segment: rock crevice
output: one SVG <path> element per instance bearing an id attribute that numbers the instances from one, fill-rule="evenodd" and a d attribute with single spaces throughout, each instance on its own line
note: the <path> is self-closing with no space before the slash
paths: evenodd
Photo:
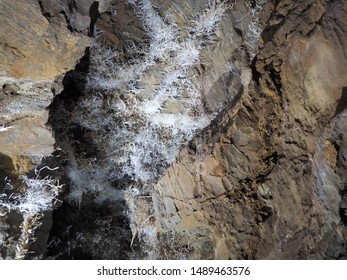
<path id="1" fill-rule="evenodd" d="M 347 63 L 346 2 L 342 1 L 313 0 L 305 1 L 284 0 L 276 1 L 169 1 L 155 0 L 103 1 L 23 0 L 11 2 L 0 0 L 0 74 L 0 195 L 0 258 L 114 259 L 345 259 L 347 246 L 347 176 L 346 105 Z M 45 209 L 28 214 L 28 200 L 39 183 L 46 189 L 45 202 L 34 209 Z M 19 225 L 32 231 L 19 230 Z"/>

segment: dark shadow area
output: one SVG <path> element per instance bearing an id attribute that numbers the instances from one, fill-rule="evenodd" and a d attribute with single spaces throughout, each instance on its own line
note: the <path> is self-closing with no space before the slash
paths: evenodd
<path id="1" fill-rule="evenodd" d="M 12 159 L 8 156 L 0 152 L 0 187 L 2 187 L 4 185 L 6 176 L 7 177 L 10 178 L 13 176 L 12 173 L 14 171 L 14 167 Z"/>
<path id="2" fill-rule="evenodd" d="M 341 220 L 346 227 L 347 225 L 347 209 L 342 207 L 339 208 L 339 213 Z"/>
<path id="3" fill-rule="evenodd" d="M 346 227 L 347 225 L 347 182 L 346 182 L 343 187 L 343 188 L 339 190 L 339 193 L 341 197 L 341 200 L 339 210 L 339 215 L 341 219 L 341 221 Z"/>
<path id="4" fill-rule="evenodd" d="M 128 259 L 131 252 L 130 244 L 131 236 L 129 221 L 126 216 L 127 208 L 125 201 L 121 198 L 116 202 L 108 200 L 97 202 L 95 193 L 84 193 L 81 201 L 72 200 L 69 196 L 71 185 L 69 173 L 76 163 L 72 163 L 72 156 L 78 161 L 86 163 L 94 162 L 105 156 L 100 154 L 98 147 L 94 143 L 92 133 L 72 120 L 72 116 L 83 96 L 92 93 L 86 88 L 90 62 L 90 52 L 88 48 L 84 56 L 72 71 L 67 72 L 62 82 L 63 86 L 63 91 L 55 96 L 54 100 L 49 107 L 49 124 L 52 128 L 57 150 L 54 155 L 54 166 L 58 166 L 60 171 L 60 182 L 66 186 L 60 198 L 62 202 L 61 206 L 52 212 L 52 225 L 47 243 L 46 259 Z M 113 181 L 112 186 L 117 187 Z M 76 168 L 84 168 L 79 166 Z"/>
<path id="5" fill-rule="evenodd" d="M 93 203 L 86 203 L 82 204 L 80 209 L 74 202 L 65 201 L 61 207 L 53 212 L 53 224 L 46 254 L 48 258 L 63 259 L 78 259 L 82 260 L 101 259 L 127 259 L 130 246 L 131 233 L 128 221 L 121 214 L 125 207 L 124 203 L 113 205 L 106 203 L 101 204 Z M 86 201 L 93 201 L 86 197 Z"/>
<path id="6" fill-rule="evenodd" d="M 90 7 L 89 11 L 90 21 L 89 36 L 94 36 L 94 31 L 95 25 L 97 21 L 97 20 L 100 16 L 101 15 L 99 11 L 99 1 L 94 1 Z"/>
<path id="7" fill-rule="evenodd" d="M 80 60 L 78 64 L 76 65 L 74 70 L 71 70 L 66 73 L 62 81 L 63 91 L 55 97 L 52 103 L 48 108 L 50 112 L 49 124 L 55 126 L 59 125 L 55 123 L 55 116 L 60 113 L 58 111 L 62 109 L 61 107 L 62 105 L 67 112 L 74 110 L 75 104 L 84 93 L 85 91 L 87 80 L 87 76 L 89 72 L 90 56 L 90 48 L 86 48 L 84 56 Z"/>
<path id="8" fill-rule="evenodd" d="M 335 114 L 335 116 L 343 111 L 347 106 L 347 87 L 343 87 L 341 97 L 336 107 Z"/>

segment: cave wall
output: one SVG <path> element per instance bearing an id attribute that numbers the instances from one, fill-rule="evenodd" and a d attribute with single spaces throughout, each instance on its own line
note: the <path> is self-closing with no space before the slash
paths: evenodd
<path id="1" fill-rule="evenodd" d="M 1 75 L 17 78 L 26 78 L 46 80 L 55 78 L 57 75 L 64 74 L 75 66 L 77 60 L 83 56 L 85 48 L 90 45 L 92 41 L 88 34 L 92 21 L 93 13 L 95 13 L 94 2 L 100 3 L 95 11 L 104 12 L 109 1 L 95 1 L 91 0 L 77 1 L 68 1 L 62 0 L 58 1 L 42 0 L 43 1 L 27 0 L 11 1 L 1 0 L 0 5 L 1 16 L 0 22 L 1 26 L 0 35 L 2 39 L 0 47 L 0 62 L 1 66 L 0 71 Z"/>
<path id="2" fill-rule="evenodd" d="M 331 259 L 344 257 L 346 253 L 346 197 L 345 126 L 346 112 L 338 108 L 345 107 L 344 90 L 347 80 L 345 16 L 346 4 L 342 1 L 281 1 L 273 5 L 271 16 L 263 33 L 260 49 L 253 63 L 253 80 L 238 106 L 230 109 L 218 118 L 185 148 L 163 177 L 156 184 L 153 198 L 157 224 L 163 235 L 175 232 L 181 246 L 193 247 L 190 258 L 233 259 Z"/>
<path id="3" fill-rule="evenodd" d="M 96 87 L 93 78 L 113 77 L 108 71 L 115 63 L 131 70 L 148 54 L 137 54 L 129 48 L 129 41 L 147 53 L 151 44 L 151 29 L 134 5 L 140 1 L 72 1 L 30 0 L 10 1 L 0 0 L 0 125 L 0 186 L 3 194 L 10 195 L 8 177 L 18 192 L 26 192 L 20 177 L 32 173 L 35 167 L 50 164 L 59 167 L 59 171 L 47 172 L 65 184 L 58 204 L 36 217 L 1 207 L 0 228 L 0 258 L 80 258 L 109 259 L 130 258 L 247 259 L 346 259 L 347 218 L 346 185 L 346 109 L 347 63 L 346 54 L 347 36 L 345 28 L 347 4 L 343 1 L 312 0 L 308 1 L 224 1 L 222 17 L 207 13 L 220 9 L 219 1 L 151 1 L 154 11 L 164 22 L 164 27 L 177 27 L 177 41 L 185 44 L 192 38 L 199 38 L 199 57 L 184 71 L 201 96 L 203 111 L 213 120 L 204 129 L 196 129 L 192 140 L 179 146 L 180 152 L 173 162 L 166 162 L 157 169 L 156 160 L 147 162 L 147 169 L 155 172 L 150 181 L 117 176 L 117 151 L 107 143 L 124 123 L 129 124 L 131 118 L 104 125 L 100 123 L 116 113 L 123 101 L 129 108 L 138 103 L 122 99 L 129 83 L 117 89 Z M 136 101 L 150 100 L 160 84 L 164 72 L 173 67 L 172 62 L 157 57 L 139 76 L 137 89 L 144 89 Z M 170 115 L 185 113 L 187 104 L 185 98 L 164 101 L 160 112 Z M 218 26 L 206 21 L 202 35 L 195 35 L 199 14 L 201 18 L 215 17 Z M 117 50 L 118 58 L 97 62 L 101 51 L 111 52 Z M 33 223 L 35 236 L 28 235 L 22 222 Z M 97 125 L 94 130 L 77 121 L 80 116 Z M 166 130 L 163 139 L 170 139 L 170 130 Z M 134 120 L 140 128 L 143 117 Z M 91 114 L 94 105 L 101 113 Z M 180 58 L 173 50 L 171 58 Z"/>
<path id="4" fill-rule="evenodd" d="M 46 165 L 55 168 L 49 160 L 55 150 L 55 139 L 51 128 L 47 124 L 49 116 L 48 106 L 52 103 L 54 96 L 62 91 L 63 87 L 62 80 L 67 71 L 72 70 L 80 58 L 84 55 L 86 48 L 92 44 L 91 29 L 100 13 L 107 9 L 108 1 L 43 1 L 25 0 L 12 1 L 0 0 L 0 7 L 0 145 L 0 187 L 1 191 L 0 244 L 1 258 L 25 258 L 28 251 L 26 242 L 34 243 L 32 258 L 44 256 L 52 222 L 51 211 L 47 211 L 43 216 L 27 219 L 33 223 L 31 230 L 33 234 L 29 235 L 23 233 L 31 227 L 23 224 L 25 213 L 11 208 L 16 208 L 15 196 L 24 198 L 28 187 L 24 181 L 23 176 L 30 176 L 35 179 L 35 169 Z M 61 176 L 59 172 L 54 175 L 58 181 Z M 43 225 L 34 238 L 34 232 Z M 44 175 L 53 176 L 53 171 Z"/>

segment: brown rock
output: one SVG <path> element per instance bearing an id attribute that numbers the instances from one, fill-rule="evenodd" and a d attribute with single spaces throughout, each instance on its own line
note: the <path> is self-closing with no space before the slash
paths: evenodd
<path id="1" fill-rule="evenodd" d="M 74 67 L 78 59 L 83 56 L 85 47 L 91 44 L 91 40 L 85 35 L 70 31 L 67 25 L 65 18 L 66 14 L 63 9 L 56 13 L 45 12 L 43 9 L 47 1 L 34 1 L 26 0 L 12 1 L 0 0 L 0 23 L 1 27 L 0 34 L 1 40 L 0 51 L 0 74 L 20 78 L 51 79 L 60 74 L 64 73 Z M 84 21 L 90 23 L 87 14 Z M 54 5 L 59 6 L 60 0 Z M 69 9 L 65 3 L 64 9 Z"/>
<path id="2" fill-rule="evenodd" d="M 345 140 L 345 112 L 341 104 L 336 117 L 336 105 L 342 103 L 341 94 L 347 83 L 347 60 L 343 51 L 347 46 L 347 34 L 342 27 L 347 23 L 343 15 L 347 6 L 342 0 L 333 3 L 322 1 L 297 2 L 293 1 L 281 1 L 275 8 L 263 35 L 264 46 L 256 57 L 254 83 L 249 87 L 248 96 L 244 96 L 234 118 L 232 113 L 216 122 L 220 128 L 224 125 L 229 129 L 218 130 L 212 125 L 195 141 L 199 143 L 203 137 L 205 145 L 200 160 L 206 167 L 205 171 L 200 173 L 200 182 L 189 183 L 174 177 L 183 167 L 194 165 L 195 157 L 183 150 L 179 158 L 159 181 L 155 188 L 162 198 L 166 197 L 163 187 L 168 185 L 167 176 L 171 174 L 170 181 L 185 185 L 184 191 L 198 185 L 204 196 L 197 198 L 191 213 L 187 212 L 180 223 L 190 228 L 190 235 L 183 231 L 184 227 L 176 227 L 177 236 L 181 236 L 194 245 L 194 253 L 189 257 L 281 259 L 337 258 L 345 255 L 346 206 L 345 197 L 341 192 L 346 181 Z M 215 156 L 214 160 L 224 172 L 215 174 L 222 177 L 209 177 L 217 167 L 209 163 L 211 154 Z M 171 185 L 173 198 L 182 196 L 176 185 Z M 193 214 L 200 207 L 204 213 L 199 221 Z M 202 237 L 191 233 L 199 228 L 206 228 Z M 214 240 L 209 246 L 208 253 L 204 251 L 205 239 Z M 159 220 L 166 219 L 158 214 Z M 206 140 L 206 135 L 213 136 Z M 160 207 L 154 210 L 161 212 Z"/>

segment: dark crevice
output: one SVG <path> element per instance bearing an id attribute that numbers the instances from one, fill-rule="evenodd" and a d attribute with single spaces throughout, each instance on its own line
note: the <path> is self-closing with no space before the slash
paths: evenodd
<path id="1" fill-rule="evenodd" d="M 347 182 L 346 182 L 339 191 L 340 197 L 341 195 L 341 200 L 339 210 L 339 215 L 342 223 L 346 226 L 347 226 Z"/>
<path id="2" fill-rule="evenodd" d="M 343 111 L 344 111 L 347 106 L 347 87 L 343 87 L 341 97 L 337 104 L 335 111 L 335 116 L 339 114 Z"/>
<path id="3" fill-rule="evenodd" d="M 89 48 L 87 48 L 85 54 L 73 70 L 67 72 L 62 81 L 63 91 L 56 95 L 49 109 L 50 114 L 49 124 L 52 128 L 56 143 L 57 150 L 55 154 L 56 165 L 62 171 L 61 182 L 67 186 L 61 195 L 62 205 L 52 213 L 53 222 L 48 241 L 46 258 L 52 259 L 128 259 L 131 253 L 130 242 L 132 236 L 128 219 L 126 215 L 128 210 L 124 198 L 120 196 L 116 203 L 106 200 L 97 202 L 95 193 L 83 193 L 80 201 L 73 200 L 69 195 L 73 184 L 70 173 L 83 167 L 75 166 L 71 156 L 77 161 L 90 164 L 101 157 L 98 147 L 94 142 L 92 133 L 83 127 L 73 122 L 72 116 L 82 97 L 86 94 L 90 94 L 87 88 L 87 75 L 89 74 L 90 56 Z M 112 188 L 117 189 L 117 182 L 110 182 Z M 98 242 L 92 240 L 100 239 Z M 136 241 L 133 248 L 137 246 Z"/>
<path id="4" fill-rule="evenodd" d="M 257 56 L 255 56 L 252 61 L 250 67 L 251 67 L 252 75 L 252 79 L 258 87 L 260 84 L 260 79 L 261 75 L 257 70 L 257 69 L 256 65 L 258 61 Z"/>
<path id="5" fill-rule="evenodd" d="M 89 11 L 90 21 L 90 26 L 88 34 L 90 36 L 94 36 L 94 31 L 95 25 L 97 21 L 97 20 L 100 16 L 101 15 L 99 11 L 99 3 L 98 1 L 94 1 L 90 7 Z"/>
<path id="6" fill-rule="evenodd" d="M 267 156 L 264 160 L 265 164 L 269 165 L 270 163 L 277 164 L 280 159 L 285 157 L 286 156 L 282 154 L 278 154 L 276 150 L 274 153 L 269 156 Z"/>
<path id="7" fill-rule="evenodd" d="M 47 254 L 47 258 L 64 259 L 80 259 L 84 260 L 91 259 L 127 259 L 127 252 L 130 247 L 131 232 L 130 231 L 129 222 L 122 213 L 126 203 L 119 203 L 115 206 L 110 204 L 86 204 L 80 208 L 73 203 L 66 201 L 61 207 L 53 212 L 53 224 L 48 242 Z M 100 236 L 105 236 L 98 242 L 98 246 L 93 248 L 93 244 L 88 244 L 88 238 Z M 114 252 L 110 255 L 105 256 L 104 253 L 111 250 L 104 246 L 113 246 Z M 112 243 L 105 242 L 107 238 L 112 238 Z M 105 224 L 104 228 L 98 224 Z"/>
<path id="8" fill-rule="evenodd" d="M 67 25 L 67 29 L 71 32 L 74 32 L 75 31 L 73 27 L 71 26 L 70 21 L 68 17 L 68 16 L 65 11 L 63 11 L 59 13 L 62 14 L 64 17 Z"/>
<path id="9" fill-rule="evenodd" d="M 273 39 L 274 36 L 281 26 L 286 22 L 285 18 L 283 18 L 281 22 L 275 25 L 271 26 L 267 26 L 263 31 L 261 34 L 261 38 L 263 39 L 264 43 L 265 44 Z"/>
<path id="10" fill-rule="evenodd" d="M 271 179 L 268 178 L 268 173 L 264 175 L 258 175 L 256 178 L 256 182 L 257 184 L 261 184 Z"/>
<path id="11" fill-rule="evenodd" d="M 276 165 L 273 163 L 276 162 L 277 164 L 277 160 L 281 158 L 283 156 L 276 156 L 276 158 L 271 157 L 269 159 L 271 158 L 271 162 L 267 161 L 267 165 L 265 172 L 263 174 L 259 174 L 255 179 L 256 184 L 261 184 L 265 182 L 270 180 L 269 175 L 273 170 Z"/>
<path id="12" fill-rule="evenodd" d="M 50 22 L 52 17 L 52 15 L 48 12 L 45 10 L 42 0 L 39 0 L 38 3 L 39 4 L 42 15 Z"/>
<path id="13" fill-rule="evenodd" d="M 77 10 L 77 6 L 75 2 L 75 0 L 70 0 L 68 4 L 68 6 L 70 13 L 72 13 Z"/>
<path id="14" fill-rule="evenodd" d="M 253 181 L 252 179 L 247 177 L 248 178 L 240 179 L 239 182 L 240 184 L 251 185 Z"/>
<path id="15" fill-rule="evenodd" d="M 259 216 L 258 219 L 259 222 L 264 222 L 273 214 L 273 210 L 270 206 L 266 205 L 264 205 L 257 211 L 259 212 L 257 212 Z"/>
<path id="16" fill-rule="evenodd" d="M 342 222 L 346 227 L 347 225 L 347 209 L 342 207 L 339 208 L 339 214 Z"/>
<path id="17" fill-rule="evenodd" d="M 273 64 L 271 64 L 267 66 L 266 65 L 265 69 L 268 73 L 273 85 L 274 86 L 277 93 L 281 94 L 281 90 L 282 86 L 281 80 L 280 73 L 277 72 L 274 68 Z"/>
<path id="18" fill-rule="evenodd" d="M 79 63 L 75 67 L 75 69 L 70 71 L 66 73 L 63 79 L 62 84 L 64 89 L 60 94 L 56 96 L 52 103 L 49 107 L 50 113 L 50 117 L 49 122 L 55 129 L 58 124 L 55 119 L 59 105 L 63 105 L 66 111 L 73 111 L 75 104 L 84 93 L 86 88 L 87 76 L 89 72 L 90 56 L 90 49 L 86 48 L 84 56 L 80 59 Z"/>

